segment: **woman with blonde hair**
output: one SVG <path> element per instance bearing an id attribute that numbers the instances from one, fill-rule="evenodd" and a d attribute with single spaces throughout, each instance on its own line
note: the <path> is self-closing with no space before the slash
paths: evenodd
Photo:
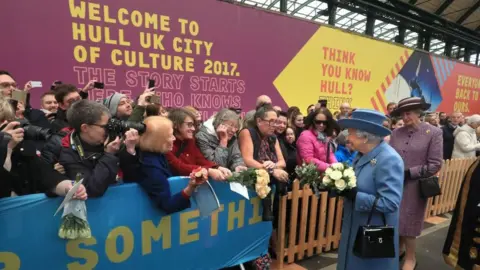
<path id="1" fill-rule="evenodd" d="M 175 194 L 171 194 L 168 178 L 173 176 L 166 158 L 164 154 L 172 150 L 175 139 L 172 121 L 167 118 L 160 116 L 153 116 L 145 119 L 146 131 L 140 138 L 139 145 L 140 150 L 139 157 L 140 164 L 138 170 L 129 172 L 129 176 L 125 179 L 135 179 L 136 181 L 154 202 L 156 206 L 163 210 L 168 214 L 180 211 L 190 207 L 190 197 L 197 186 L 205 182 L 206 178 L 198 181 L 193 174 L 190 174 L 190 179 L 186 187 L 180 192 Z"/>

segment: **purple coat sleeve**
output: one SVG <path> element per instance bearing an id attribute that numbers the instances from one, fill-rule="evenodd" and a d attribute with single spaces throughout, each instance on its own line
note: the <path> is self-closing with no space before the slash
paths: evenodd
<path id="1" fill-rule="evenodd" d="M 424 177 L 429 177 L 434 175 L 440 171 L 442 165 L 443 159 L 443 135 L 441 129 L 432 129 L 432 135 L 431 139 L 429 143 L 427 157 L 427 165 L 422 165 L 416 166 L 409 168 L 411 178 L 416 179 Z"/>

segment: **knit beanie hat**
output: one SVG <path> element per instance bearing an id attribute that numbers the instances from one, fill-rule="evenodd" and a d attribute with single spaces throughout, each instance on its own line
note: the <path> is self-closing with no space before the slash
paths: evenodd
<path id="1" fill-rule="evenodd" d="M 117 109 L 121 99 L 127 96 L 124 94 L 119 93 L 115 93 L 113 94 L 105 99 L 104 99 L 103 103 L 109 110 L 112 116 L 115 117 L 117 112 Z"/>

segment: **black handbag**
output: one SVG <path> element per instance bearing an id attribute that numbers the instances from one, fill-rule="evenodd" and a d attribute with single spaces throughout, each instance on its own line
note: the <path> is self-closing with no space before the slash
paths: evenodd
<path id="1" fill-rule="evenodd" d="M 395 258 L 395 247 L 394 240 L 395 234 L 394 227 L 387 225 L 385 214 L 381 213 L 383 219 L 384 225 L 382 226 L 370 225 L 373 213 L 375 210 L 378 199 L 378 196 L 375 200 L 369 215 L 366 226 L 360 226 L 357 233 L 353 249 L 353 254 L 358 257 L 363 258 Z"/>
<path id="2" fill-rule="evenodd" d="M 427 199 L 431 197 L 434 197 L 442 194 L 441 189 L 439 183 L 439 178 L 436 176 L 430 176 L 432 177 L 423 178 L 419 179 L 420 191 L 420 196 L 425 199 Z M 421 175 L 424 175 L 424 170 L 422 166 Z"/>

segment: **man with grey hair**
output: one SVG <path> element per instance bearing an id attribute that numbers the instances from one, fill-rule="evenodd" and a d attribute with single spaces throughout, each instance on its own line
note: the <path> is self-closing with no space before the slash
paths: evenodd
<path id="1" fill-rule="evenodd" d="M 476 131 L 480 126 L 480 115 L 475 114 L 468 117 L 466 124 L 461 127 L 458 127 L 454 132 L 454 146 L 452 156 L 452 158 L 467 158 L 476 156 L 476 151 L 480 150 L 480 145 L 477 138 Z"/>
<path id="2" fill-rule="evenodd" d="M 237 113 L 229 109 L 222 109 L 212 118 L 204 122 L 196 136 L 197 145 L 204 156 L 209 160 L 223 167 L 228 168 L 233 171 L 238 171 L 246 168 L 240 151 L 236 135 L 239 127 L 239 117 Z"/>
<path id="3" fill-rule="evenodd" d="M 101 104 L 93 101 L 85 100 L 80 100 L 72 105 L 67 112 L 67 119 L 73 130 L 73 131 L 62 139 L 62 148 L 60 153 L 59 162 L 65 169 L 65 174 L 71 179 L 76 179 L 77 174 L 81 174 L 90 197 L 95 197 L 102 196 L 105 192 L 110 184 L 115 183 L 120 163 L 125 164 L 137 163 L 135 147 L 139 140 L 139 136 L 136 130 L 131 129 L 125 133 L 124 139 L 118 138 L 107 138 L 107 131 L 110 118 L 110 114 L 107 108 Z M 119 153 L 125 151 L 121 156 L 125 160 L 120 160 Z"/>
<path id="4" fill-rule="evenodd" d="M 449 121 L 443 126 L 442 125 L 443 141 L 443 159 L 446 160 L 451 159 L 452 157 L 453 150 L 454 146 L 454 132 L 459 126 L 460 121 L 462 117 L 463 116 L 461 112 L 455 112 L 450 115 Z"/>
<path id="5" fill-rule="evenodd" d="M 262 95 L 258 97 L 257 98 L 256 103 L 256 107 L 255 109 L 250 111 L 246 113 L 245 118 L 245 126 L 248 128 L 252 127 L 254 116 L 256 112 L 256 109 L 257 109 L 262 106 L 269 104 L 270 104 L 271 106 L 272 102 L 271 98 L 266 95 Z"/>
<path id="6" fill-rule="evenodd" d="M 340 109 L 340 114 L 338 115 L 339 119 L 348 118 L 349 118 L 350 110 L 351 112 L 351 107 L 349 103 L 347 102 L 343 103 L 342 103 L 339 109 Z"/>

